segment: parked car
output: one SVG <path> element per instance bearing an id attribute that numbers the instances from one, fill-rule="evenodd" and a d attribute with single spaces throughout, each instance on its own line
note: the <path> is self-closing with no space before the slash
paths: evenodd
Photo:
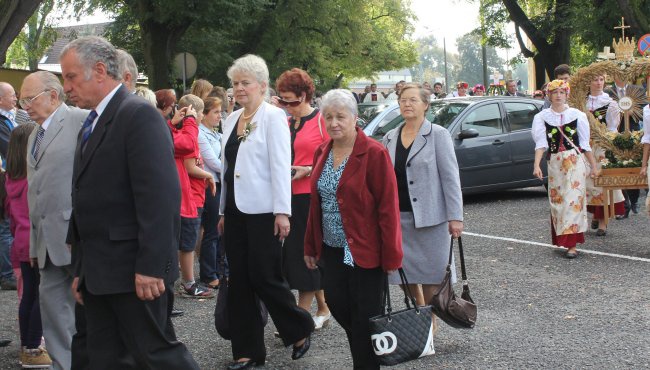
<path id="1" fill-rule="evenodd" d="M 395 101 L 386 101 L 382 102 L 374 102 L 358 103 L 358 113 L 357 126 L 358 124 L 362 129 L 376 117 L 384 112 L 389 106 L 396 105 Z M 389 111 L 392 112 L 390 120 L 394 119 L 399 114 L 399 110 L 395 113 L 393 109 Z"/>
<path id="2" fill-rule="evenodd" d="M 522 97 L 513 97 L 498 96 L 494 97 L 472 97 L 454 98 L 431 101 L 426 117 L 430 121 L 448 129 L 453 139 L 460 172 L 461 185 L 464 194 L 468 194 L 534 186 L 546 184 L 533 176 L 534 149 L 535 145 L 531 135 L 532 122 L 535 115 L 542 109 L 543 101 Z M 400 113 L 396 102 L 386 108 L 364 127 L 364 133 L 379 141 L 390 130 L 403 124 L 404 120 Z"/>

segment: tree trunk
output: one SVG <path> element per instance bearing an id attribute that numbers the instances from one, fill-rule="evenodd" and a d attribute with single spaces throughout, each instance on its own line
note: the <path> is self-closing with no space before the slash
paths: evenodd
<path id="1" fill-rule="evenodd" d="M 151 20 L 140 21 L 142 33 L 142 39 L 145 59 L 149 81 L 149 86 L 153 91 L 171 87 L 170 75 L 171 71 L 171 63 L 179 41 L 189 26 L 190 22 L 186 22 L 183 26 L 174 26 L 158 23 Z"/>
<path id="2" fill-rule="evenodd" d="M 18 35 L 27 21 L 38 8 L 42 0 L 3 0 L 0 4 L 0 65 L 5 63 L 7 50 L 11 44 Z"/>

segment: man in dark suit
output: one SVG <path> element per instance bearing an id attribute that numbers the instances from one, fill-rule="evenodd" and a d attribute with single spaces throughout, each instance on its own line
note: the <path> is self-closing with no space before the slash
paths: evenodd
<path id="1" fill-rule="evenodd" d="M 516 90 L 518 89 L 517 88 L 517 83 L 514 79 L 510 79 L 506 81 L 506 91 L 504 95 L 505 96 L 516 96 L 523 97 L 526 95 Z"/>
<path id="2" fill-rule="evenodd" d="M 99 37 L 83 37 L 69 43 L 62 52 L 60 59 L 66 95 L 77 106 L 91 110 L 79 134 L 74 161 L 72 197 L 72 211 L 68 239 L 72 243 L 75 274 L 72 288 L 76 299 L 85 305 L 88 355 L 91 369 L 120 369 L 133 367 L 130 363 L 135 360 L 137 368 L 170 369 L 199 369 L 185 346 L 177 340 L 169 315 L 173 302 L 172 284 L 178 277 L 177 249 L 179 233 L 180 188 L 173 157 L 173 145 L 164 120 L 154 107 L 138 97 L 130 94 L 122 84 L 117 51 L 108 41 Z"/>

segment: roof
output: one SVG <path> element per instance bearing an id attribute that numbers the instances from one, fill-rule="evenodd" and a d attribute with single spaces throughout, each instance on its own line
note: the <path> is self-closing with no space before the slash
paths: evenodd
<path id="1" fill-rule="evenodd" d="M 57 39 L 47 51 L 43 57 L 39 62 L 39 64 L 59 64 L 59 57 L 62 50 L 70 41 L 83 36 L 103 36 L 107 28 L 113 22 L 107 22 L 103 23 L 89 24 L 55 28 L 57 35 Z"/>
<path id="2" fill-rule="evenodd" d="M 406 69 L 387 71 L 383 71 L 376 73 L 379 75 L 390 75 L 407 76 L 411 76 L 411 74 L 410 70 L 405 68 Z"/>

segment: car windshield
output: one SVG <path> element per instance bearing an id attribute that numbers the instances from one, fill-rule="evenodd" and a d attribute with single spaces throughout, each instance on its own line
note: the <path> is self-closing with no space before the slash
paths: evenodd
<path id="1" fill-rule="evenodd" d="M 441 126 L 447 128 L 461 112 L 469 106 L 470 102 L 464 101 L 453 101 L 438 100 L 431 102 L 430 107 L 426 114 L 426 118 L 433 123 Z M 400 125 L 404 122 L 403 117 L 399 114 L 399 110 L 396 110 L 396 117 L 387 122 L 381 122 L 374 131 L 371 136 L 376 139 L 381 139 L 387 132 Z"/>
<path id="2" fill-rule="evenodd" d="M 430 121 L 443 127 L 448 128 L 449 126 L 454 120 L 469 104 L 468 102 L 463 102 L 438 100 L 432 102 L 429 110 L 426 115 Z"/>
<path id="3" fill-rule="evenodd" d="M 389 105 L 385 104 L 362 104 L 364 103 L 358 105 L 358 116 L 357 125 L 363 129 L 370 122 Z"/>

